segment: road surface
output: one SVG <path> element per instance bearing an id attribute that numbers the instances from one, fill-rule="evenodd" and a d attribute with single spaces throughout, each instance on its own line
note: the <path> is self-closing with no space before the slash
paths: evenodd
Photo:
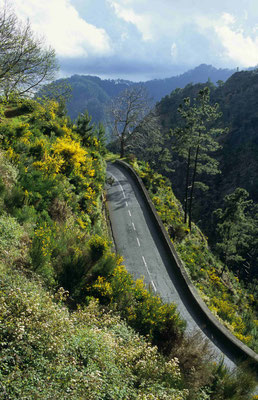
<path id="1" fill-rule="evenodd" d="M 192 305 L 181 290 L 180 285 L 171 265 L 171 261 L 158 234 L 151 214 L 146 208 L 144 200 L 138 188 L 128 172 L 122 167 L 108 163 L 107 176 L 112 184 L 107 184 L 107 202 L 110 218 L 113 236 L 118 254 L 123 256 L 127 270 L 137 279 L 143 277 L 146 283 L 153 292 L 159 294 L 162 299 L 166 302 L 173 302 L 176 304 L 181 316 L 187 323 L 186 332 L 197 331 L 201 331 L 204 337 L 208 339 L 217 359 L 223 356 L 225 364 L 231 368 L 235 367 L 234 360 L 234 355 L 229 353 L 228 349 L 221 343 L 217 342 L 212 333 L 208 331 L 205 326 L 203 327 Z"/>

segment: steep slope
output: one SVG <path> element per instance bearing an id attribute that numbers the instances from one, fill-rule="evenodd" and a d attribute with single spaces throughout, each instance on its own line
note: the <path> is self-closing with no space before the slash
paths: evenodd
<path id="1" fill-rule="evenodd" d="M 101 79 L 95 76 L 83 75 L 75 75 L 65 80 L 72 87 L 72 97 L 67 104 L 68 115 L 74 120 L 78 114 L 87 110 L 92 117 L 93 123 L 106 122 L 106 114 L 105 107 L 110 99 L 118 95 L 121 91 L 125 90 L 128 86 L 135 84 L 135 82 L 120 79 L 114 80 Z M 216 69 L 210 65 L 202 64 L 194 69 L 180 75 L 164 79 L 157 79 L 139 83 L 146 87 L 154 104 L 177 87 L 182 88 L 189 83 L 206 82 L 210 79 L 214 83 L 220 80 L 224 81 L 234 73 L 234 70 L 224 69 Z M 64 81 L 60 80 L 56 83 Z"/>
<path id="2" fill-rule="evenodd" d="M 160 139 L 150 135 L 144 139 L 148 142 L 143 153 L 141 146 L 134 142 L 132 152 L 146 161 L 153 162 L 154 144 L 160 149 L 158 154 L 162 154 L 162 147 L 170 152 L 172 160 L 167 162 L 166 166 L 170 171 L 164 169 L 164 164 L 160 170 L 172 180 L 174 191 L 182 202 L 184 195 L 184 179 L 185 163 L 172 150 L 172 138 L 166 138 L 166 134 L 172 129 L 182 124 L 178 110 L 179 105 L 183 103 L 184 98 L 196 98 L 201 88 L 209 85 L 210 91 L 211 103 L 218 103 L 223 116 L 217 121 L 216 127 L 228 127 L 228 133 L 219 137 L 219 141 L 222 147 L 213 155 L 219 162 L 221 173 L 213 176 L 201 176 L 201 180 L 211 188 L 205 192 L 196 189 L 193 211 L 194 219 L 202 228 L 209 238 L 211 243 L 215 245 L 218 240 L 216 232 L 216 226 L 214 222 L 213 211 L 219 208 L 223 208 L 225 196 L 230 194 L 240 187 L 246 189 L 255 204 L 258 200 L 258 118 L 257 110 L 258 102 L 258 70 L 238 72 L 231 76 L 224 84 L 220 83 L 218 88 L 210 83 L 193 85 L 189 84 L 183 89 L 177 89 L 163 99 L 156 105 L 156 110 L 160 123 L 161 132 Z M 233 267 L 234 271 L 244 278 L 251 281 L 258 274 L 257 267 L 257 234 L 251 233 L 256 228 L 252 228 L 244 234 L 246 239 L 241 250 L 241 256 L 244 262 L 236 262 Z M 253 235 L 251 240 L 247 238 L 246 234 Z"/>

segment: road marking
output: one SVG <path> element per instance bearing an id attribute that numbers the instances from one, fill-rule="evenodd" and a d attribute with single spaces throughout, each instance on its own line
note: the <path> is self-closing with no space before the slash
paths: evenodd
<path id="1" fill-rule="evenodd" d="M 155 293 L 157 291 L 156 287 L 153 281 L 150 282 L 152 283 Z"/>
<path id="2" fill-rule="evenodd" d="M 155 292 L 157 291 L 156 287 L 154 283 L 151 279 L 150 271 L 149 270 L 145 259 L 143 255 L 142 258 L 142 259 L 145 266 L 153 287 Z M 109 174 L 113 177 L 115 181 L 117 181 L 122 192 L 124 198 L 126 198 L 124 190 L 122 186 L 118 180 L 113 174 L 109 172 Z M 136 237 L 139 248 L 140 246 L 140 242 L 138 237 Z M 133 229 L 136 231 L 136 229 L 134 223 L 132 222 Z M 131 218 L 132 215 L 130 210 L 128 210 L 128 213 Z M 126 207 L 128 207 L 128 203 L 126 200 L 125 205 L 126 203 Z"/>
<path id="3" fill-rule="evenodd" d="M 150 273 L 145 259 L 143 255 L 142 257 L 143 261 L 149 275 L 150 278 Z"/>
<path id="4" fill-rule="evenodd" d="M 148 273 L 150 280 L 155 292 L 157 291 L 156 287 L 154 283 L 151 279 L 150 271 L 149 270 L 145 259 L 143 255 L 142 258 L 142 259 Z"/>
<path id="5" fill-rule="evenodd" d="M 122 186 L 116 177 L 110 172 L 108 172 L 113 178 L 116 182 L 117 181 L 122 192 L 124 198 L 126 198 L 123 187 Z"/>

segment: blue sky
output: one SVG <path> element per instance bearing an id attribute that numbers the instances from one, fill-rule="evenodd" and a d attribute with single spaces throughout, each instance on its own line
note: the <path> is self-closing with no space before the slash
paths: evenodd
<path id="1" fill-rule="evenodd" d="M 7 0 L 13 7 L 18 16 L 23 19 L 29 18 L 34 31 L 45 36 L 46 40 L 56 51 L 61 66 L 60 73 L 63 77 L 77 73 L 95 75 L 107 78 L 120 78 L 138 81 L 173 76 L 195 67 L 202 63 L 211 64 L 218 68 L 246 68 L 258 65 L 258 0 L 102 0 Z"/>

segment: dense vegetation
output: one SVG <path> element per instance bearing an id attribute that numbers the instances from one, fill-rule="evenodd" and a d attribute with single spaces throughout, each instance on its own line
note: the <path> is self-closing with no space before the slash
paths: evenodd
<path id="1" fill-rule="evenodd" d="M 214 364 L 206 343 L 197 337 L 187 338 L 184 333 L 184 324 L 179 317 L 174 305 L 163 304 L 159 297 L 153 295 L 145 287 L 142 280 L 134 281 L 121 264 L 122 260 L 112 253 L 104 216 L 102 198 L 105 175 L 105 150 L 102 133 L 91 125 L 86 114 L 86 124 L 82 124 L 82 115 L 75 125 L 64 115 L 62 107 L 54 101 L 39 102 L 17 98 L 7 103 L 2 98 L 0 133 L 1 142 L 0 165 L 1 172 L 0 217 L 0 264 L 1 286 L 0 290 L 1 396 L 6 399 L 25 399 L 33 397 L 41 399 L 65 398 L 112 399 L 252 399 L 250 393 L 254 384 L 253 376 L 239 369 L 230 373 L 220 364 Z M 81 129 L 86 126 L 88 135 Z"/>
<path id="2" fill-rule="evenodd" d="M 123 80 L 113 80 L 101 79 L 95 76 L 74 75 L 64 81 L 72 88 L 71 97 L 67 103 L 68 114 L 72 119 L 76 119 L 79 113 L 83 113 L 87 109 L 92 118 L 93 122 L 98 123 L 108 123 L 108 118 L 107 107 L 110 101 L 126 89 L 134 85 L 134 82 Z M 220 80 L 225 80 L 231 76 L 234 70 L 218 69 L 204 64 L 181 75 L 164 79 L 156 79 L 141 83 L 146 89 L 154 103 L 158 101 L 165 96 L 178 87 L 182 88 L 189 83 L 206 82 L 209 77 L 214 84 Z M 57 80 L 55 84 L 62 84 L 63 80 Z"/>
<path id="3" fill-rule="evenodd" d="M 173 193 L 169 179 L 155 172 L 145 163 L 138 163 L 135 159 L 130 158 L 132 165 L 142 178 L 144 183 L 148 189 L 154 204 L 173 242 L 176 249 L 199 293 L 210 309 L 223 324 L 237 337 L 242 341 L 251 347 L 257 352 L 258 335 L 257 302 L 256 289 L 254 285 L 250 285 L 249 290 L 239 280 L 225 265 L 216 258 L 210 250 L 206 238 L 195 224 L 190 232 L 187 224 L 184 221 L 184 213 L 181 205 Z"/>
<path id="4" fill-rule="evenodd" d="M 258 174 L 257 143 L 257 87 L 258 77 L 257 70 L 235 73 L 225 83 L 219 82 L 218 88 L 209 82 L 206 84 L 188 85 L 183 89 L 177 89 L 163 99 L 156 107 L 156 117 L 159 121 L 160 131 L 143 133 L 140 144 L 135 140 L 129 151 L 140 156 L 151 165 L 170 178 L 176 195 L 183 202 L 185 195 L 186 180 L 184 172 L 186 167 L 187 160 L 176 154 L 174 137 L 171 133 L 183 128 L 183 121 L 178 110 L 180 104 L 184 104 L 184 99 L 191 99 L 192 103 L 202 89 L 208 85 L 212 104 L 218 103 L 222 114 L 214 127 L 221 131 L 228 129 L 217 140 L 218 148 L 216 152 L 208 152 L 208 156 L 213 157 L 218 166 L 217 170 L 221 172 L 216 175 L 207 175 L 206 170 L 200 170 L 199 179 L 201 185 L 195 188 L 193 207 L 193 218 L 209 238 L 209 244 L 224 262 L 227 257 L 227 265 L 239 279 L 244 280 L 246 284 L 253 283 L 257 280 L 257 264 L 258 260 L 257 245 L 257 178 Z M 254 201 L 247 203 L 242 209 L 241 217 L 231 214 L 231 225 L 236 228 L 230 232 L 223 231 L 221 224 L 226 221 L 220 219 L 228 206 L 228 197 L 237 202 L 239 198 L 234 194 L 237 189 L 243 189 L 247 191 L 247 199 Z M 221 243 L 226 237 L 230 244 L 231 250 L 222 249 L 217 243 Z M 165 162 L 156 161 L 165 151 L 167 151 Z M 145 137 L 149 144 L 142 153 L 142 145 Z M 226 223 L 230 223 L 230 218 L 228 214 Z M 215 212 L 221 208 L 222 213 Z M 239 208 L 236 202 L 234 207 Z"/>
<path id="5" fill-rule="evenodd" d="M 98 86 L 98 78 L 89 79 L 86 88 L 94 96 L 97 89 L 98 97 L 83 104 L 83 111 L 73 123 L 66 115 L 61 85 L 50 84 L 52 99 L 40 98 L 34 100 L 20 96 L 25 93 L 32 92 L 45 80 L 49 80 L 56 69 L 54 50 L 45 50 L 42 42 L 34 37 L 29 24 L 22 25 L 6 4 L 0 15 L 0 59 L 2 74 L 0 79 L 0 206 L 0 397 L 5 400 L 24 399 L 67 399 L 118 400 L 123 399 L 158 400 L 251 400 L 255 381 L 254 374 L 242 366 L 231 372 L 224 367 L 223 360 L 215 362 L 206 342 L 198 335 L 185 336 L 185 323 L 180 317 L 174 304 L 164 304 L 161 299 L 146 288 L 142 279 L 135 281 L 122 264 L 122 258 L 113 253 L 105 211 L 105 132 L 102 125 L 94 126 L 86 109 L 92 108 L 100 120 L 105 116 L 100 105 L 108 100 L 105 90 Z M 189 236 L 188 229 L 182 224 L 179 204 L 161 176 L 151 173 L 147 164 L 140 167 L 134 162 L 154 195 L 153 199 L 186 264 L 189 262 L 189 249 L 202 234 L 196 229 Z M 254 342 L 253 324 L 234 310 L 225 317 L 231 317 L 230 327 L 238 337 L 250 345 Z M 254 298 L 241 291 L 236 282 L 234 288 L 243 301 L 242 312 L 249 306 L 249 317 Z M 116 94 L 120 87 L 131 83 L 106 81 L 104 85 Z M 217 212 L 222 232 L 227 223 L 227 213 L 221 210 Z M 208 255 L 206 246 L 196 252 L 199 263 L 203 254 Z M 231 307 L 231 298 L 225 289 L 222 299 Z M 216 298 L 217 313 L 222 319 L 219 294 Z M 240 210 L 248 203 L 243 192 Z M 221 285 L 216 274 L 212 272 L 216 284 Z M 246 335 L 248 321 L 250 336 Z M 61 102 L 54 101 L 55 93 Z M 208 268 L 203 275 L 211 274 Z"/>

